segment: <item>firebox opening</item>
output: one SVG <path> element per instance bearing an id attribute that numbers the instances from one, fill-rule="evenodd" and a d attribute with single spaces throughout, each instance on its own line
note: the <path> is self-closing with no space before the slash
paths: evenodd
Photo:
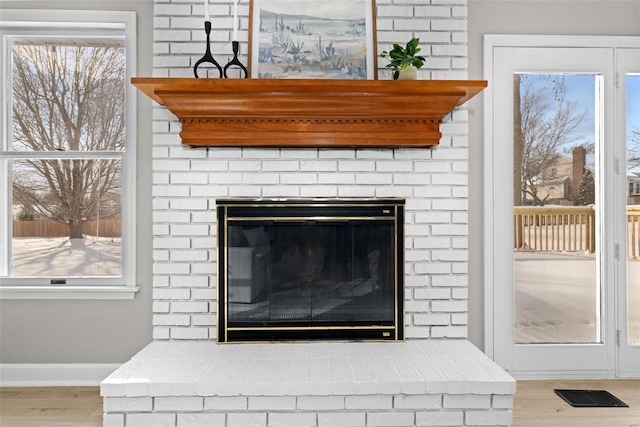
<path id="1" fill-rule="evenodd" d="M 218 342 L 314 340 L 404 340 L 403 229 L 403 199 L 332 200 L 234 200 L 218 200 L 219 281 L 218 316 Z"/>

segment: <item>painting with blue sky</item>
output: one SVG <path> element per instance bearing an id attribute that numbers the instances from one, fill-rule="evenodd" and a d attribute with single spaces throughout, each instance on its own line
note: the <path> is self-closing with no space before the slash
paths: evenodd
<path id="1" fill-rule="evenodd" d="M 375 75 L 376 53 L 375 49 L 374 0 L 252 0 L 250 11 L 251 30 L 250 51 L 250 70 L 252 78 L 359 79 L 373 79 Z"/>

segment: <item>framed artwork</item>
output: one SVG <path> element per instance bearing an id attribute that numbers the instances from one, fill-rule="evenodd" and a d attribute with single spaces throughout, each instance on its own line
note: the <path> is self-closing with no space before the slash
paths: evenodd
<path id="1" fill-rule="evenodd" d="M 375 79 L 377 66 L 375 15 L 375 0 L 250 0 L 249 64 L 251 78 L 263 78 L 346 79 Z"/>

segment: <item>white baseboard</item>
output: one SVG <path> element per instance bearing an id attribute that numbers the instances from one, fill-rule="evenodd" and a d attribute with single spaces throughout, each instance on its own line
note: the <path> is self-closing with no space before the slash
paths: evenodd
<path id="1" fill-rule="evenodd" d="M 99 386 L 102 381 L 114 371 L 122 365 L 120 364 L 88 364 L 80 363 L 76 364 L 58 363 L 44 364 L 34 363 L 21 364 L 23 363 L 0 363 L 0 387 L 28 387 L 51 386 Z"/>
<path id="2" fill-rule="evenodd" d="M 617 379 L 615 371 L 508 371 L 509 374 L 513 376 L 517 380 L 590 380 L 613 379 Z"/>

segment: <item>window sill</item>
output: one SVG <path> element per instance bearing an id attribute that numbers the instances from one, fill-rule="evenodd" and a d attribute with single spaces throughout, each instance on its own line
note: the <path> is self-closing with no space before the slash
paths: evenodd
<path id="1" fill-rule="evenodd" d="M 139 287 L 115 286 L 2 286 L 0 289 L 0 300 L 23 299 L 73 299 L 96 300 L 106 300 L 110 299 L 115 300 L 133 299 L 135 295 L 140 289 Z"/>

